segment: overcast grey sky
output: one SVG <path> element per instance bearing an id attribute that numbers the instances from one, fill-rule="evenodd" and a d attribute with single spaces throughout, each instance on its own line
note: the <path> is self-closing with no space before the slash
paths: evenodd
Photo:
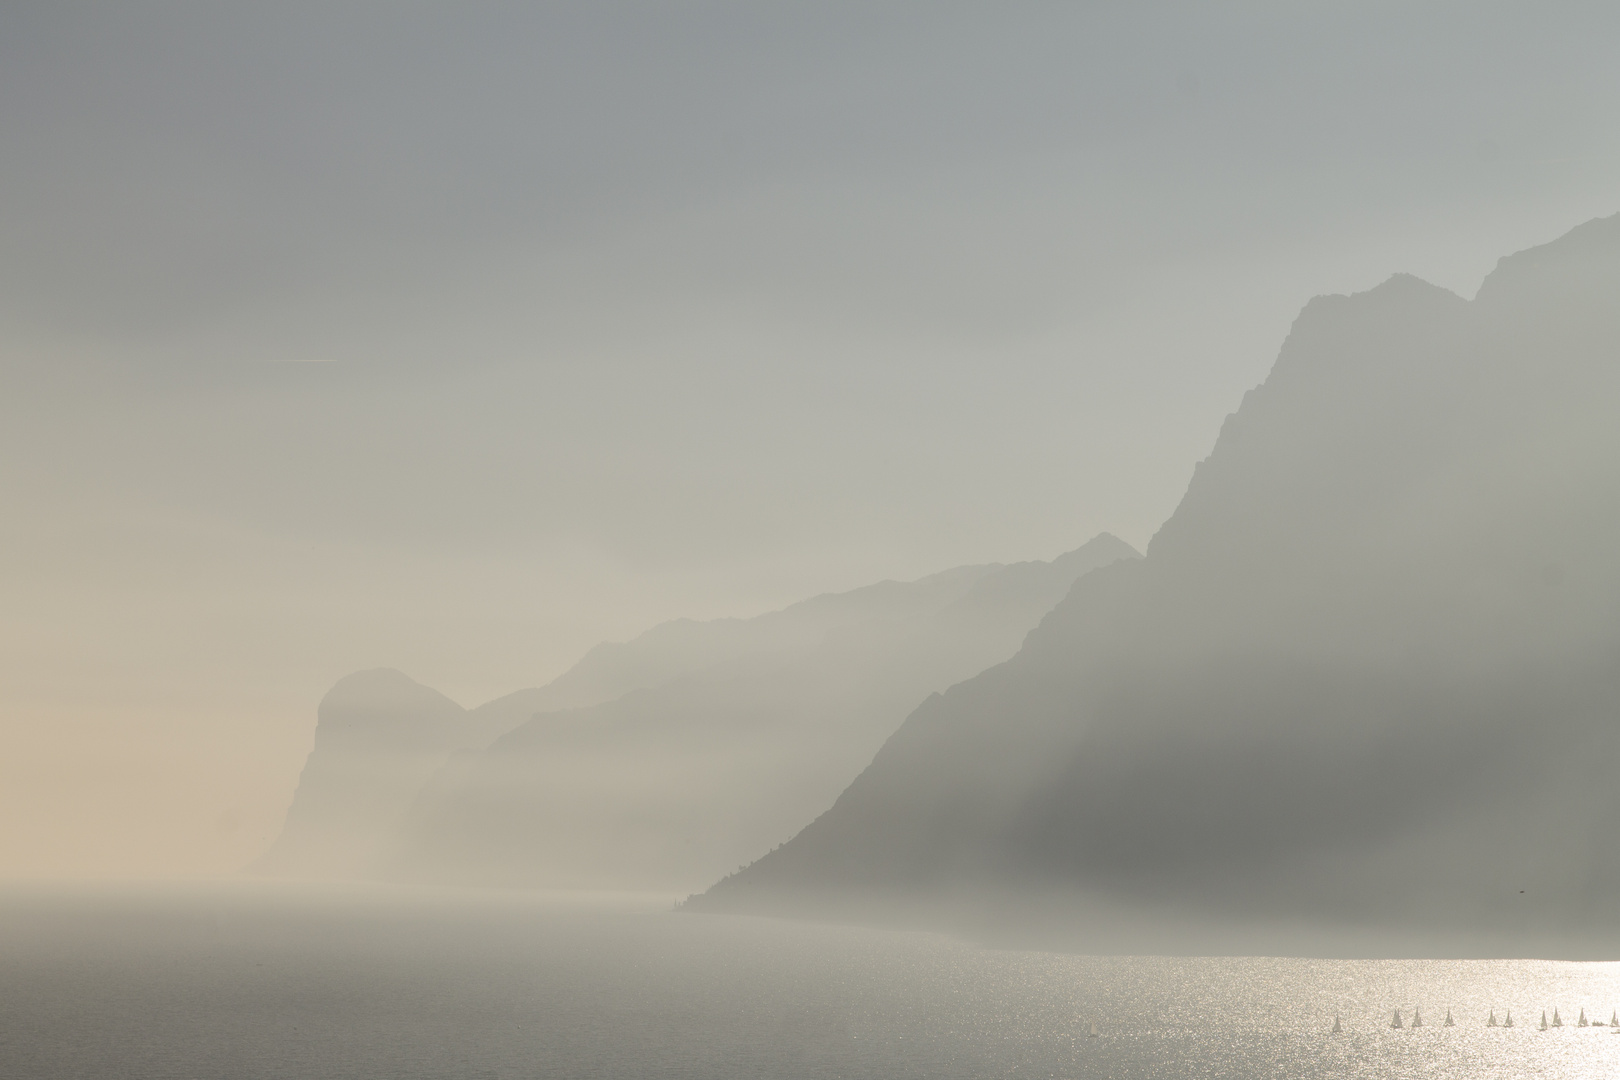
<path id="1" fill-rule="evenodd" d="M 0 14 L 0 345 L 5 394 L 0 713 L 21 749 L 5 778 L 9 819 L 47 807 L 54 832 L 12 825 L 0 840 L 0 873 L 216 870 L 246 859 L 284 810 L 325 686 L 356 667 L 391 664 L 469 704 L 554 675 L 601 637 L 626 637 L 663 617 L 749 614 L 816 592 L 978 561 L 1052 557 L 1106 528 L 1141 548 L 1175 505 L 1224 416 L 1265 373 L 1296 311 L 1313 294 L 1366 289 L 1403 270 L 1470 296 L 1495 259 L 1620 208 L 1620 12 L 1608 4 L 1363 3 L 979 5 L 8 4 Z M 290 390 L 212 370 L 250 360 L 335 361 L 361 374 Z M 41 387 L 40 372 L 88 366 L 73 391 Z"/>

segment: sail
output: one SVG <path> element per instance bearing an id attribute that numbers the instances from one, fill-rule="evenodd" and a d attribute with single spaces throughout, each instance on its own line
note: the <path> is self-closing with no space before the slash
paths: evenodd
<path id="1" fill-rule="evenodd" d="M 1340 1016 L 1336 1013 L 1332 1029 L 1332 1033 L 1341 1033 Z"/>
<path id="2" fill-rule="evenodd" d="M 1419 1008 L 1415 1007 L 1412 1021 L 1410 1026 L 1416 1028 L 1414 1027 L 1422 1026 L 1422 1021 Z"/>
<path id="3" fill-rule="evenodd" d="M 1455 1026 L 1451 1011 L 1448 1007 L 1444 1023 L 1444 1026 L 1448 1027 Z"/>
<path id="4" fill-rule="evenodd" d="M 1581 1008 L 1577 1026 L 1580 1027 L 1586 1027 L 1590 1025 L 1584 1013 L 1584 1008 Z"/>
<path id="5" fill-rule="evenodd" d="M 1559 1027 L 1563 1026 L 1556 1007 L 1555 1007 L 1552 1025 L 1554 1027 Z"/>
<path id="6" fill-rule="evenodd" d="M 1544 1031 L 1548 1029 L 1549 1026 L 1545 1012 L 1543 1011 L 1540 1022 L 1540 1030 Z"/>
<path id="7" fill-rule="evenodd" d="M 1494 1027 L 1498 1026 L 1498 1023 L 1494 1013 L 1494 1009 L 1490 1011 L 1489 1018 L 1486 1027 Z"/>
<path id="8" fill-rule="evenodd" d="M 1512 1027 L 1513 1023 L 1510 1009 L 1506 1015 L 1506 1019 L 1503 1027 Z"/>
<path id="9" fill-rule="evenodd" d="M 1399 1010 L 1397 1008 L 1394 1012 L 1391 1028 L 1399 1029 L 1403 1027 L 1403 1025 Z"/>

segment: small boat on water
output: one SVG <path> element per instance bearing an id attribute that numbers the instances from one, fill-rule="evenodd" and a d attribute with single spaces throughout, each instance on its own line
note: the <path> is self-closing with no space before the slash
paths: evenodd
<path id="1" fill-rule="evenodd" d="M 1098 1037 L 1099 1033 L 1096 1023 L 1093 1020 L 1090 1025 L 1088 1037 Z"/>
<path id="2" fill-rule="evenodd" d="M 1506 1014 L 1506 1018 L 1504 1023 L 1502 1026 L 1510 1028 L 1514 1026 L 1510 1009 Z"/>
<path id="3" fill-rule="evenodd" d="M 1489 1027 L 1495 1027 L 1499 1025 L 1494 1013 L 1494 1009 L 1491 1009 L 1489 1017 L 1486 1026 Z"/>
<path id="4" fill-rule="evenodd" d="M 1552 1025 L 1554 1027 L 1562 1027 L 1563 1025 L 1556 1007 L 1555 1007 Z"/>
<path id="5" fill-rule="evenodd" d="M 1581 1008 L 1579 1018 L 1577 1023 L 1577 1027 L 1588 1027 L 1589 1023 L 1584 1014 L 1584 1008 Z"/>
<path id="6" fill-rule="evenodd" d="M 1544 1031 L 1548 1030 L 1549 1026 L 1545 1011 L 1543 1011 L 1540 1021 L 1539 1030 Z"/>
<path id="7" fill-rule="evenodd" d="M 1414 1028 L 1422 1026 L 1423 1022 L 1421 1018 L 1420 1011 L 1416 1006 L 1410 1026 Z"/>
<path id="8" fill-rule="evenodd" d="M 1341 1033 L 1340 1015 L 1336 1013 L 1332 1029 L 1332 1033 L 1336 1034 Z"/>
<path id="9" fill-rule="evenodd" d="M 1448 1027 L 1456 1026 L 1450 1009 L 1448 1008 L 1443 1026 Z"/>
<path id="10" fill-rule="evenodd" d="M 1608 1025 L 1612 1028 L 1620 1028 L 1620 1012 L 1612 1011 L 1611 1016 L 1611 1020 Z"/>
<path id="11" fill-rule="evenodd" d="M 1400 1013 L 1397 1008 L 1394 1012 L 1391 1027 L 1395 1029 L 1399 1029 L 1403 1028 L 1403 1025 Z"/>

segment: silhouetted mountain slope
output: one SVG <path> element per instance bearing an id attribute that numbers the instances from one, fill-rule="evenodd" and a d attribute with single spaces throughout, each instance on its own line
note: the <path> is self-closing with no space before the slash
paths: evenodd
<path id="1" fill-rule="evenodd" d="M 1078 577 L 1094 567 L 1138 554 L 1106 533 L 1052 562 L 964 567 L 907 583 L 888 581 L 840 594 L 826 594 L 756 618 L 666 622 L 630 642 L 601 644 L 549 686 L 516 692 L 469 711 L 392 671 L 362 673 L 343 679 L 323 701 L 316 741 L 281 837 L 259 867 L 267 872 L 327 876 L 389 876 L 448 881 L 594 887 L 693 888 L 788 837 L 837 795 L 920 698 L 1005 658 Z"/>
<path id="2" fill-rule="evenodd" d="M 1620 882 L 1620 467 L 1620 216 L 1591 222 L 1553 243 L 1503 260 L 1472 303 L 1403 275 L 1361 295 L 1316 298 L 1300 314 L 1267 380 L 1245 397 L 1144 558 L 1086 576 L 1009 661 L 922 704 L 830 810 L 789 843 L 696 900 L 701 907 L 843 915 L 931 910 L 982 927 L 1033 915 L 1099 949 L 1131 909 L 1159 911 L 1164 926 L 1207 918 L 1248 926 L 1305 921 L 1415 933 L 1466 931 L 1474 942 L 1578 939 L 1608 925 Z"/>

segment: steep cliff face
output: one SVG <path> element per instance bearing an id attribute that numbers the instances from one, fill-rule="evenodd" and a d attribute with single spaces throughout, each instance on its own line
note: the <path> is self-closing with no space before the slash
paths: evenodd
<path id="1" fill-rule="evenodd" d="M 827 813 L 782 849 L 719 884 L 698 902 L 711 907 L 836 912 L 877 896 L 915 904 L 944 896 L 1057 894 L 1113 906 L 1154 905 L 1188 915 L 1416 928 L 1463 925 L 1507 937 L 1539 926 L 1577 935 L 1620 896 L 1620 678 L 1620 217 L 1591 222 L 1556 242 L 1503 260 L 1472 303 L 1406 276 L 1357 296 L 1317 298 L 1304 308 L 1265 383 L 1248 393 L 1144 559 L 1087 576 L 1009 662 L 923 704 Z"/>
<path id="2" fill-rule="evenodd" d="M 484 734 L 458 703 L 392 669 L 376 669 L 352 674 L 336 683 L 320 703 L 314 746 L 299 781 L 282 833 L 253 869 L 262 873 L 341 878 L 370 870 L 417 791 L 455 752 L 476 743 Z"/>

